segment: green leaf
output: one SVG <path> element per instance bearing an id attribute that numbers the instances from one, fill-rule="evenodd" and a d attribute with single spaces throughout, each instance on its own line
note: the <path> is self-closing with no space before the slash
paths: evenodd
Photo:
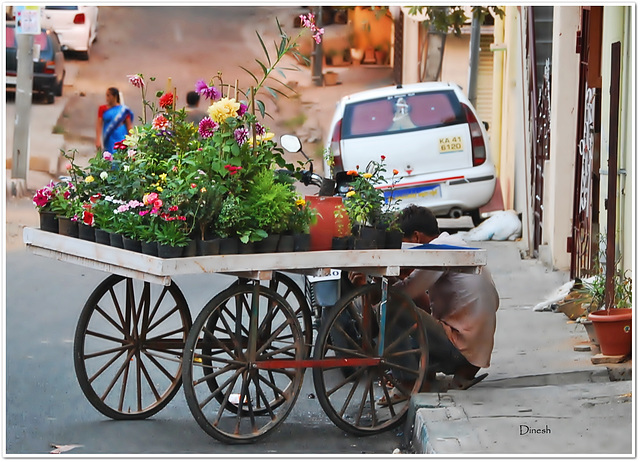
<path id="1" fill-rule="evenodd" d="M 255 75 L 250 71 L 246 68 L 242 66 L 239 67 L 244 70 L 246 72 L 253 78 L 256 83 L 259 83 L 259 81 Z M 248 97 L 247 94 L 246 96 Z"/>
<path id="2" fill-rule="evenodd" d="M 270 67 L 271 65 L 271 60 L 267 49 L 265 45 L 263 40 L 258 32 L 256 30 L 256 34 L 258 38 L 266 57 L 269 64 Z"/>
<path id="3" fill-rule="evenodd" d="M 262 117 L 264 117 L 266 113 L 266 109 L 265 105 L 262 101 L 258 100 L 256 100 L 255 103 Z"/>

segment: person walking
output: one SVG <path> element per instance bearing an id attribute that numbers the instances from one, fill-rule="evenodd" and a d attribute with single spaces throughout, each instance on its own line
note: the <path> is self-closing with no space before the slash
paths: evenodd
<path id="1" fill-rule="evenodd" d="M 106 93 L 106 104 L 99 107 L 96 125 L 96 136 L 95 143 L 96 149 L 110 152 L 114 152 L 114 144 L 123 140 L 133 126 L 133 113 L 128 107 L 121 103 L 120 94 L 119 90 L 114 87 L 109 87 Z"/>
<path id="2" fill-rule="evenodd" d="M 187 105 L 185 109 L 187 114 L 185 120 L 187 122 L 191 122 L 197 127 L 202 119 L 207 115 L 207 113 L 199 109 L 200 96 L 196 91 L 191 91 L 187 93 L 186 99 Z"/>

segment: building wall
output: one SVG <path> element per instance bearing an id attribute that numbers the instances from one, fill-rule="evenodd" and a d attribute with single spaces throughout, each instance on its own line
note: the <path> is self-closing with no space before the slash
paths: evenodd
<path id="1" fill-rule="evenodd" d="M 576 150 L 579 70 L 579 56 L 575 47 L 576 34 L 580 27 L 580 6 L 560 6 L 554 8 L 553 39 L 553 50 L 551 66 L 551 81 L 550 160 L 546 162 L 544 169 L 544 195 L 543 232 L 540 256 L 549 267 L 569 272 L 571 263 L 571 255 L 567 250 L 567 238 L 571 236 L 574 187 L 574 174 Z"/>

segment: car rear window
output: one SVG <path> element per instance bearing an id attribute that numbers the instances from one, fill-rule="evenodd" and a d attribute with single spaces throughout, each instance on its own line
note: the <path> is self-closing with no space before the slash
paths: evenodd
<path id="1" fill-rule="evenodd" d="M 342 138 L 370 136 L 436 127 L 463 122 L 464 116 L 454 91 L 445 91 L 422 93 L 412 93 L 387 97 L 354 103 L 346 105 L 342 127 Z"/>
<path id="2" fill-rule="evenodd" d="M 54 10 L 78 10 L 78 6 L 45 6 L 45 9 Z"/>
<path id="3" fill-rule="evenodd" d="M 15 40 L 15 27 L 6 27 L 6 48 L 18 48 Z M 45 32 L 42 32 L 34 37 L 34 44 L 40 45 L 40 50 L 43 51 L 48 50 L 49 46 L 49 43 Z"/>

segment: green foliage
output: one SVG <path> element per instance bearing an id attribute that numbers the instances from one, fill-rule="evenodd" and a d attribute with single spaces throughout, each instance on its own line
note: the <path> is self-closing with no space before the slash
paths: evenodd
<path id="1" fill-rule="evenodd" d="M 594 311 L 604 306 L 605 302 L 606 278 L 606 268 L 600 263 L 606 260 L 606 253 L 604 249 L 606 248 L 606 236 L 599 235 L 599 240 L 600 244 L 598 254 L 594 259 L 594 280 L 590 283 L 584 283 L 592 298 L 589 310 Z M 618 268 L 620 259 L 615 262 L 615 269 L 613 279 L 614 294 L 613 303 L 613 308 L 628 308 L 632 307 L 632 297 L 633 293 L 632 286 L 632 277 L 627 274 L 628 270 L 624 272 Z"/>
<path id="2" fill-rule="evenodd" d="M 409 15 L 424 15 L 428 18 L 424 22 L 425 27 L 433 29 L 440 32 L 447 33 L 452 30 L 455 36 L 460 36 L 462 27 L 470 18 L 467 17 L 464 10 L 464 6 L 411 6 L 409 10 Z M 480 23 L 484 21 L 485 15 L 493 13 L 503 19 L 505 12 L 500 7 L 494 6 L 482 7 L 484 6 L 474 6 L 471 13 L 478 16 Z"/>

